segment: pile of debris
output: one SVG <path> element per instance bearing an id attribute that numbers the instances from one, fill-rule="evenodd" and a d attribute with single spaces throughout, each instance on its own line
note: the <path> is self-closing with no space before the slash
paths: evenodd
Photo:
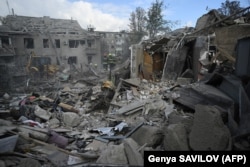
<path id="1" fill-rule="evenodd" d="M 250 95 L 249 87 L 250 83 L 249 69 L 248 65 L 250 61 L 249 52 L 250 37 L 245 37 L 233 42 L 237 42 L 236 57 L 224 53 L 219 46 L 208 48 L 212 50 L 204 50 L 208 37 L 188 37 L 190 30 L 182 35 L 172 34 L 171 38 L 167 37 L 144 45 L 146 49 L 142 57 L 136 56 L 137 51 L 132 53 L 131 60 L 132 77 L 128 79 L 120 76 L 128 76 L 124 70 L 116 70 L 115 82 L 107 81 L 92 70 L 90 75 L 78 76 L 61 73 L 58 80 L 41 84 L 31 85 L 25 90 L 33 93 L 27 94 L 9 94 L 5 92 L 1 94 L 0 103 L 0 165 L 6 166 L 143 166 L 144 151 L 195 151 L 250 150 L 250 103 L 249 99 Z M 223 58 L 227 57 L 230 61 L 235 63 L 233 70 L 225 70 L 226 66 L 218 65 L 222 70 L 215 69 L 210 72 L 206 69 L 212 62 L 208 56 L 210 52 L 215 59 L 220 53 Z M 216 36 L 217 44 L 222 41 Z M 85 78 L 76 81 L 77 77 Z M 201 74 L 201 68 L 206 72 Z"/>
<path id="2" fill-rule="evenodd" d="M 218 89 L 206 83 L 200 83 L 179 84 L 173 81 L 153 82 L 142 79 L 136 78 L 134 79 L 121 79 L 116 89 L 103 89 L 103 85 L 110 85 L 106 82 L 102 85 L 91 86 L 81 83 L 77 83 L 70 87 L 68 83 L 53 96 L 53 92 L 46 96 L 36 93 L 24 96 L 11 96 L 6 93 L 1 97 L 1 118 L 0 122 L 1 130 L 1 164 L 8 166 L 14 166 L 18 164 L 22 166 L 29 164 L 40 166 L 62 166 L 93 165 L 98 166 L 107 165 L 125 166 L 123 165 L 143 166 L 143 151 L 152 150 L 244 150 L 249 149 L 249 136 L 232 135 L 234 129 L 238 133 L 242 128 L 234 128 L 237 123 L 229 119 L 228 114 L 233 112 L 233 100 Z M 98 98 L 102 103 L 97 107 Z M 105 103 L 109 105 L 103 107 Z M 111 91 L 111 95 L 107 96 Z"/>

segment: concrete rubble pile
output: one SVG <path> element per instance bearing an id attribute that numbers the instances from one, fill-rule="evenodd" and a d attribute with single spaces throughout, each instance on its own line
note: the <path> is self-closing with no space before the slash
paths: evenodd
<path id="1" fill-rule="evenodd" d="M 250 60 L 246 55 L 246 48 L 250 43 L 249 37 L 242 31 L 243 37 L 236 41 L 236 57 L 223 53 L 224 49 L 220 48 L 221 41 L 217 37 L 223 34 L 216 33 L 217 42 L 208 44 L 217 44 L 219 48 L 215 54 L 210 50 L 205 50 L 208 39 L 205 35 L 197 35 L 195 39 L 191 35 L 201 33 L 203 29 L 207 30 L 205 25 L 198 24 L 195 31 L 188 29 L 173 32 L 166 37 L 143 42 L 143 47 L 137 45 L 132 47 L 131 60 L 131 77 L 127 78 L 117 74 L 115 83 L 108 80 L 105 73 L 90 71 L 90 75 L 79 76 L 68 73 L 58 73 L 58 78 L 34 83 L 25 88 L 26 94 L 5 92 L 1 93 L 0 104 L 0 166 L 143 166 L 144 160 L 144 151 L 215 151 L 250 150 L 250 116 L 249 67 L 246 65 Z M 213 63 L 205 55 L 209 51 L 219 62 L 227 57 L 234 70 L 228 70 L 225 62 L 218 65 L 211 71 L 209 70 Z M 214 12 L 210 12 L 200 20 L 206 19 L 211 24 L 208 15 L 213 16 Z M 135 53 L 143 53 L 133 59 Z M 133 48 L 143 50 L 134 52 Z M 140 70 L 135 72 L 134 67 Z M 216 28 L 215 32 L 221 31 Z M 158 49 L 160 43 L 162 47 Z M 163 60 L 160 64 L 156 64 Z"/>
<path id="2" fill-rule="evenodd" d="M 119 96 L 116 100 L 121 100 L 126 106 L 132 110 L 136 107 L 137 111 L 133 113 L 127 113 L 125 107 L 115 111 L 111 106 L 112 110 L 109 114 L 109 108 L 105 108 L 104 103 L 111 102 L 107 94 L 114 91 L 106 81 L 103 85 L 92 86 L 82 83 L 64 83 L 65 86 L 53 92 L 47 92 L 46 96 L 40 93 L 32 93 L 28 95 L 12 96 L 7 93 L 4 94 L 1 99 L 2 108 L 1 113 L 1 125 L 1 152 L 5 155 L 2 162 L 8 166 L 21 163 L 23 161 L 42 165 L 43 164 L 58 165 L 62 166 L 76 164 L 91 164 L 95 163 L 99 164 L 134 165 L 143 165 L 143 160 L 142 155 L 144 149 L 154 149 L 160 146 L 163 138 L 163 133 L 161 128 L 164 124 L 164 116 L 172 112 L 173 104 L 169 105 L 162 99 L 161 92 L 171 83 L 150 83 L 146 80 L 139 81 L 140 79 L 133 80 L 129 79 L 125 80 L 121 79 L 120 83 L 125 82 L 135 82 L 139 84 L 134 90 L 137 94 L 135 95 L 131 92 L 126 92 L 126 97 Z M 4 160 L 8 159 L 18 159 L 11 163 Z M 109 86 L 108 92 L 103 86 Z M 101 107 L 96 105 L 101 102 Z M 148 137 L 143 137 L 144 132 Z M 135 105 L 136 101 L 140 104 Z M 170 109 L 166 110 L 167 106 Z"/>
<path id="3" fill-rule="evenodd" d="M 46 164 L 51 166 L 84 165 L 95 164 L 96 166 L 106 164 L 122 166 L 126 165 L 137 166 L 143 166 L 143 152 L 149 150 L 166 150 L 170 151 L 179 150 L 220 150 L 247 149 L 247 140 L 243 144 L 234 140 L 224 119 L 225 117 L 223 109 L 219 106 L 213 105 L 212 106 L 202 103 L 194 105 L 194 108 L 184 106 L 180 103 L 182 96 L 180 90 L 195 86 L 196 83 L 180 86 L 171 81 L 163 82 L 150 82 L 146 80 L 136 79 L 121 79 L 112 99 L 110 99 L 110 104 L 109 108 L 102 107 L 102 108 L 93 109 L 98 97 L 102 93 L 101 86 L 85 86 L 80 90 L 76 91 L 68 86 L 66 86 L 58 92 L 58 100 L 35 93 L 21 97 L 11 97 L 6 94 L 2 97 L 2 102 L 5 101 L 7 109 L 1 115 L 1 135 L 1 148 L 7 148 L 0 151 L 5 154 L 1 161 L 8 167 L 15 164 L 30 163 L 39 166 Z M 89 88 L 94 91 L 88 94 Z M 10 163 L 7 159 L 11 159 Z M 77 86 L 82 85 L 78 83 Z"/>

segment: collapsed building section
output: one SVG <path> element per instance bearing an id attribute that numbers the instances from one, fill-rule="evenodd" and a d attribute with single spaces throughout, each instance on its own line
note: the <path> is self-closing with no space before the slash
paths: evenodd
<path id="1" fill-rule="evenodd" d="M 187 75 L 188 76 L 196 81 L 201 79 L 203 73 L 212 71 L 215 65 L 212 66 L 213 63 L 231 63 L 231 66 L 234 66 L 236 56 L 235 53 L 235 48 L 239 39 L 247 37 L 249 34 L 249 16 L 246 14 L 249 8 L 246 8 L 240 12 L 235 17 L 235 14 L 226 18 L 220 17 L 217 11 L 213 10 L 199 18 L 195 28 L 184 28 L 176 30 L 164 36 L 157 37 L 156 39 L 151 39 L 143 41 L 139 44 L 135 45 L 131 47 L 131 76 L 154 80 L 160 79 L 161 80 L 171 79 L 175 80 L 179 77 Z M 208 66 L 212 68 L 209 70 Z M 241 19 L 241 22 L 237 21 Z"/>
<path id="2" fill-rule="evenodd" d="M 250 32 L 249 25 L 249 7 L 229 16 L 226 17 L 219 14 L 216 10 L 212 10 L 198 19 L 195 28 L 185 28 L 176 30 L 164 36 L 161 36 L 155 39 L 149 39 L 131 47 L 131 77 L 151 80 L 155 82 L 162 82 L 172 80 L 182 88 L 179 88 L 174 91 L 178 96 L 174 98 L 175 102 L 196 111 L 196 105 L 199 104 L 213 106 L 217 107 L 224 114 L 226 114 L 226 124 L 230 127 L 230 131 L 233 136 L 239 136 L 250 132 L 248 120 L 249 116 L 249 95 L 248 91 L 249 77 L 249 36 Z M 182 87 L 184 85 L 197 82 L 200 84 L 189 87 Z M 168 92 L 165 96 L 169 97 Z"/>
<path id="3" fill-rule="evenodd" d="M 30 163 L 40 165 L 63 166 L 73 165 L 88 166 L 143 166 L 144 151 L 214 151 L 249 150 L 250 116 L 250 93 L 249 88 L 250 82 L 249 59 L 250 49 L 249 12 L 247 7 L 236 15 L 225 17 L 219 15 L 215 9 L 199 18 L 195 28 L 185 28 L 176 30 L 164 36 L 143 41 L 130 47 L 131 51 L 130 60 L 107 72 L 110 80 L 106 81 L 107 75 L 90 68 L 91 74 L 78 76 L 71 80 L 66 79 L 70 77 L 64 73 L 63 81 L 53 82 L 47 79 L 45 84 L 38 84 L 34 92 L 27 90 L 30 94 L 12 94 L 5 93 L 0 100 L 0 116 L 7 119 L 0 119 L 0 162 L 7 166 L 24 165 Z M 12 42 L 12 37 L 17 35 L 29 37 L 29 28 L 18 32 L 9 30 L 1 34 L 3 59 L 9 63 L 8 68 L 12 67 L 8 55 L 14 59 L 21 53 L 19 49 L 8 49 Z M 75 62 L 73 68 L 78 65 L 78 58 L 65 60 L 60 58 L 63 52 L 56 52 L 51 59 L 41 59 L 45 62 L 62 64 L 70 62 Z M 39 52 L 35 49 L 25 48 L 24 53 L 28 50 L 33 52 L 28 58 L 44 57 L 36 55 L 50 52 Z M 81 47 L 81 41 L 69 43 L 67 45 Z M 54 35 L 69 39 L 72 34 L 59 34 Z M 86 57 L 82 59 L 84 63 L 89 63 L 87 52 L 84 52 Z M 78 35 L 87 41 L 88 34 L 83 33 Z M 47 40 L 40 40 L 42 47 L 46 46 Z M 27 46 L 32 47 L 32 40 L 26 40 Z M 73 53 L 73 48 L 68 48 L 67 54 Z M 36 70 L 30 61 L 31 70 Z M 101 48 L 105 53 L 109 47 Z M 110 33 L 101 33 L 102 37 Z M 112 53 L 116 51 L 111 45 Z M 38 37 L 45 37 L 38 33 Z M 129 78 L 128 68 L 131 72 Z M 112 77 L 116 77 L 113 83 Z M 117 51 L 121 51 L 121 46 Z M 21 57 L 18 62 L 22 62 Z"/>

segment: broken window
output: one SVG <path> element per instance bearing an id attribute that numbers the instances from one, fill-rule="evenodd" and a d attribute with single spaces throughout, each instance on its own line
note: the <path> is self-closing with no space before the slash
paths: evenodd
<path id="1" fill-rule="evenodd" d="M 60 48 L 60 39 L 55 39 L 55 42 L 56 48 Z"/>
<path id="2" fill-rule="evenodd" d="M 43 39 L 43 47 L 45 48 L 49 48 L 49 39 Z"/>
<path id="3" fill-rule="evenodd" d="M 77 62 L 77 57 L 76 56 L 72 56 L 68 58 L 68 64 L 73 65 L 71 64 L 76 64 Z"/>
<path id="4" fill-rule="evenodd" d="M 93 54 L 87 54 L 88 64 L 92 63 L 92 57 L 95 55 Z"/>
<path id="5" fill-rule="evenodd" d="M 95 43 L 95 40 L 93 39 L 88 39 L 87 41 L 88 47 L 91 47 L 89 48 L 94 47 Z"/>
<path id="6" fill-rule="evenodd" d="M 85 40 L 80 40 L 80 44 L 83 45 L 85 44 Z"/>
<path id="7" fill-rule="evenodd" d="M 86 44 L 85 43 L 85 40 L 69 40 L 69 47 L 72 48 L 78 48 L 79 44 L 82 45 Z"/>
<path id="8" fill-rule="evenodd" d="M 2 53 L 6 53 L 11 54 L 15 53 L 13 46 L 12 48 L 11 38 L 7 36 L 0 36 L 0 54 Z"/>
<path id="9" fill-rule="evenodd" d="M 0 47 L 5 47 L 11 45 L 11 42 L 9 37 L 7 36 L 0 36 Z"/>
<path id="10" fill-rule="evenodd" d="M 0 37 L 0 38 L 2 45 L 10 45 L 10 42 L 9 37 L 5 36 L 7 37 L 4 36 Z"/>
<path id="11" fill-rule="evenodd" d="M 69 40 L 69 47 L 72 48 L 77 48 L 79 44 L 80 43 L 76 40 Z"/>
<path id="12" fill-rule="evenodd" d="M 34 39 L 32 38 L 24 38 L 24 47 L 28 49 L 33 49 L 34 47 Z"/>

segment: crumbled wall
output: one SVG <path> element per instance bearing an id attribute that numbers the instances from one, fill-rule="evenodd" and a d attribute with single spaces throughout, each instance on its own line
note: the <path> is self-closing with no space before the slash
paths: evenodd
<path id="1" fill-rule="evenodd" d="M 235 47 L 237 43 L 237 40 L 250 35 L 250 29 L 249 25 L 241 25 L 235 24 L 235 25 L 224 27 L 216 28 L 215 31 L 216 37 L 216 41 L 215 41 L 217 46 L 227 51 L 228 54 L 234 56 L 234 57 L 236 56 L 234 52 L 235 51 Z"/>

